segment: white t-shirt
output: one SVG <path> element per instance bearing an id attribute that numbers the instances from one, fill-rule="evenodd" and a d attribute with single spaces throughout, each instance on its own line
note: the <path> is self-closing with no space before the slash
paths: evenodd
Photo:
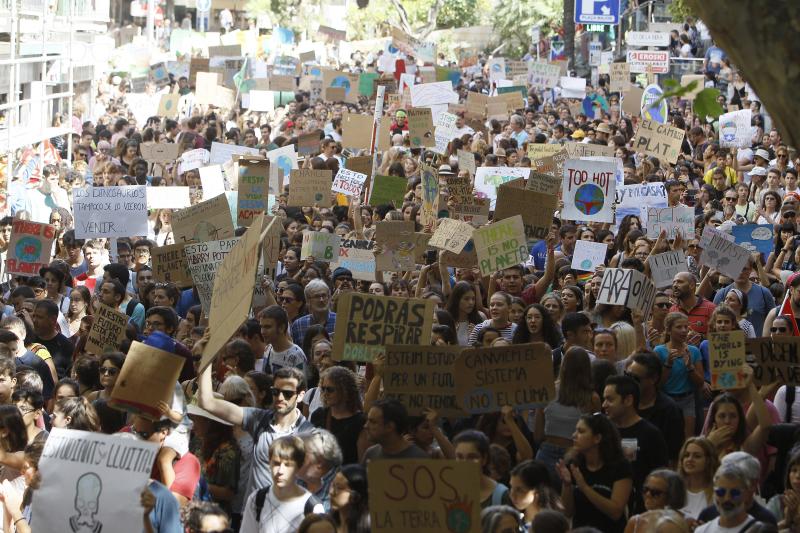
<path id="1" fill-rule="evenodd" d="M 279 369 L 285 367 L 293 367 L 305 372 L 307 359 L 302 349 L 297 344 L 292 344 L 287 350 L 280 352 L 276 351 L 270 346 L 266 352 L 266 356 L 268 367 L 273 375 Z"/>
<path id="2" fill-rule="evenodd" d="M 710 522 L 700 526 L 694 530 L 694 533 L 739 533 L 744 530 L 744 526 L 754 518 L 748 515 L 745 521 L 738 525 L 732 528 L 721 527 L 719 523 L 720 517 L 716 518 Z"/>
<path id="3" fill-rule="evenodd" d="M 276 498 L 272 490 L 269 490 L 266 495 L 259 519 L 257 520 L 255 513 L 256 504 L 255 499 L 258 491 L 254 491 L 247 499 L 244 510 L 240 533 L 283 533 L 296 531 L 305 516 L 304 512 L 306 503 L 311 493 L 305 490 L 302 496 L 286 501 L 281 501 Z M 323 504 L 316 504 L 313 510 L 313 514 L 325 514 Z"/>
<path id="4" fill-rule="evenodd" d="M 322 407 L 323 407 L 322 400 L 322 396 L 321 391 L 319 387 L 313 387 L 307 391 L 303 398 L 302 402 L 308 405 L 308 417 L 309 421 L 313 412 Z"/>
<path id="5" fill-rule="evenodd" d="M 714 502 L 710 499 L 709 499 L 704 491 L 694 492 L 687 490 L 686 495 L 686 506 L 679 511 L 687 518 L 697 519 L 702 511 Z"/>
<path id="6" fill-rule="evenodd" d="M 777 391 L 773 402 L 778 412 L 780 418 L 780 422 L 784 422 L 786 418 L 786 392 L 787 388 L 784 384 Z M 791 423 L 797 423 L 800 419 L 800 399 L 800 387 L 795 387 L 795 399 L 791 406 Z"/>

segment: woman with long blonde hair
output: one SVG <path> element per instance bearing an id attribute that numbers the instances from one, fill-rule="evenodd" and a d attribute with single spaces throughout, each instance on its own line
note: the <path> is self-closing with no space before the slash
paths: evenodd
<path id="1" fill-rule="evenodd" d="M 717 452 L 713 443 L 705 437 L 690 437 L 684 443 L 679 453 L 678 473 L 684 481 L 686 488 L 686 506 L 680 510 L 686 518 L 696 520 L 703 509 L 713 504 L 713 478 L 719 463 Z"/>

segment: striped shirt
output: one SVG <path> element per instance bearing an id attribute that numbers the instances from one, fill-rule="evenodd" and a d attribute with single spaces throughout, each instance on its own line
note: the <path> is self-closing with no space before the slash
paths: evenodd
<path id="1" fill-rule="evenodd" d="M 487 327 L 492 327 L 492 320 L 489 319 L 477 324 L 469 336 L 469 345 L 474 345 L 477 341 L 482 330 Z M 499 330 L 502 337 L 511 342 L 517 326 L 515 323 L 508 323 L 507 326 Z"/>

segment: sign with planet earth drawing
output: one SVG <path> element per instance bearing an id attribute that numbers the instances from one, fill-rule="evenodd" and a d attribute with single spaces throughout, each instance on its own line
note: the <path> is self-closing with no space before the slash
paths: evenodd
<path id="1" fill-rule="evenodd" d="M 8 249 L 8 257 L 6 261 L 6 273 L 15 275 L 30 276 L 38 275 L 41 267 L 47 266 L 50 258 L 53 241 L 56 233 L 55 227 L 51 225 L 15 219 L 12 225 L 11 237 Z"/>
<path id="2" fill-rule="evenodd" d="M 570 159 L 565 162 L 563 172 L 562 192 L 564 207 L 561 215 L 563 219 L 585 222 L 595 221 L 612 223 L 614 214 L 614 201 L 616 189 L 616 182 L 615 178 L 616 164 L 609 162 L 605 162 Z"/>

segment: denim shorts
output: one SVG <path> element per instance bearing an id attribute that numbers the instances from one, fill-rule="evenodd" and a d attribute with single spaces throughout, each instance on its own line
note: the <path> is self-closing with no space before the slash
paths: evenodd
<path id="1" fill-rule="evenodd" d="M 669 395 L 681 410 L 684 417 L 696 417 L 695 404 L 695 393 L 687 393 L 689 394 L 676 396 Z"/>

